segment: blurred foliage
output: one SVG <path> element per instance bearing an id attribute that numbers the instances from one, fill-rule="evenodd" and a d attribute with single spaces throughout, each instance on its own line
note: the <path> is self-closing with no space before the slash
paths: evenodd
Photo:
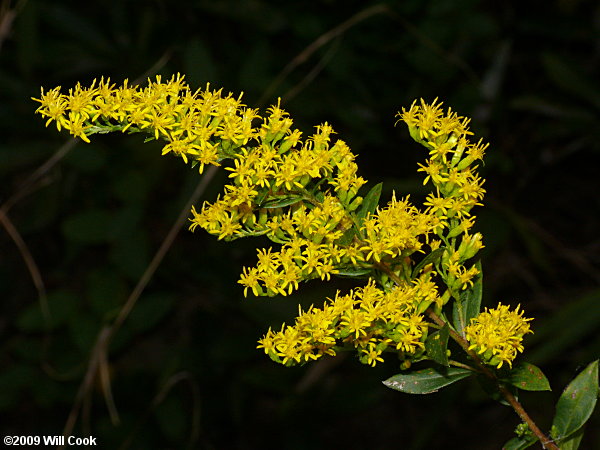
<path id="1" fill-rule="evenodd" d="M 3 229 L 0 274 L 3 310 L 0 320 L 0 428 L 3 434 L 61 434 L 76 398 L 94 345 L 103 327 L 114 321 L 201 178 L 174 159 L 161 157 L 157 143 L 143 144 L 139 136 L 104 136 L 84 145 L 45 127 L 33 113 L 40 87 L 69 86 L 101 76 L 140 81 L 157 74 L 185 73 L 191 85 L 210 85 L 243 94 L 247 104 L 265 107 L 279 96 L 304 133 L 327 119 L 358 156 L 362 175 L 373 182 L 384 181 L 384 197 L 394 189 L 418 199 L 423 191 L 415 164 L 425 156 L 403 128 L 393 128 L 395 113 L 416 98 L 439 98 L 462 115 L 473 117 L 473 128 L 492 144 L 484 170 L 488 195 L 478 215 L 487 246 L 484 255 L 484 303 L 522 303 L 536 333 L 524 343 L 533 363 L 541 364 L 555 392 L 521 395 L 540 427 L 548 429 L 558 394 L 577 371 L 600 354 L 600 225 L 596 159 L 600 152 L 600 4 L 592 1 L 516 2 L 440 1 L 364 2 L 352 1 L 278 2 L 270 0 L 77 2 L 73 1 L 3 0 L 0 7 L 0 198 Z M 102 448 L 307 448 L 434 449 L 457 443 L 464 449 L 499 448 L 519 422 L 511 411 L 489 400 L 479 388 L 466 382 L 427 397 L 405 396 L 387 389 L 380 383 L 398 370 L 393 362 L 369 369 L 346 357 L 292 370 L 274 364 L 255 349 L 257 337 L 295 316 L 298 301 L 306 306 L 351 285 L 342 279 L 330 284 L 308 283 L 296 297 L 281 299 L 243 299 L 236 281 L 243 264 L 252 264 L 256 240 L 228 244 L 182 229 L 128 317 L 114 337 L 104 366 L 120 422 L 113 425 L 100 382 L 87 386 L 88 397 L 72 434 L 96 436 Z M 581 446 L 600 448 L 600 420 L 596 412 Z M 214 178 L 202 198 L 214 199 L 225 174 Z"/>

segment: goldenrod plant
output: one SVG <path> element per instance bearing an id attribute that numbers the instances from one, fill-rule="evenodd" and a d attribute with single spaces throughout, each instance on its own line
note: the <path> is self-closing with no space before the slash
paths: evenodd
<path id="1" fill-rule="evenodd" d="M 539 441 L 545 449 L 577 449 L 598 396 L 598 359 L 588 365 L 566 388 L 558 401 L 552 428 L 546 433 L 539 428 L 518 400 L 518 390 L 542 391 L 551 389 L 541 369 L 516 357 L 524 350 L 523 339 L 534 330 L 520 305 L 514 308 L 501 304 L 481 310 L 482 268 L 476 256 L 483 247 L 483 236 L 474 230 L 476 207 L 482 206 L 485 190 L 478 170 L 489 144 L 473 138 L 468 120 L 437 102 L 416 101 L 398 114 L 398 121 L 406 124 L 411 137 L 425 148 L 428 157 L 418 168 L 431 190 L 422 206 L 415 205 L 408 195 L 394 193 L 384 206 L 380 206 L 381 183 L 366 189 L 367 180 L 360 177 L 355 155 L 327 122 L 317 126 L 312 134 L 305 137 L 279 102 L 263 112 L 245 106 L 240 98 L 209 87 L 193 91 L 180 74 L 164 82 L 160 76 L 143 88 L 125 82 L 118 87 L 106 78 L 85 88 L 78 84 L 63 94 L 60 87 L 41 92 L 37 111 L 47 122 L 89 143 L 93 134 L 113 132 L 144 133 L 149 140 L 165 140 L 162 153 L 174 155 L 201 173 L 207 165 L 225 166 L 229 181 L 220 197 L 191 210 L 190 230 L 201 228 L 225 241 L 252 236 L 266 236 L 274 245 L 257 251 L 257 265 L 244 268 L 238 282 L 245 296 L 288 296 L 310 279 L 330 280 L 333 275 L 361 279 L 361 285 L 300 312 L 294 323 L 271 329 L 258 341 L 258 348 L 274 361 L 287 366 L 304 364 L 345 351 L 355 352 L 359 361 L 372 367 L 388 358 L 397 359 L 400 372 L 383 382 L 387 387 L 406 393 L 427 394 L 467 377 L 478 378 L 494 398 L 510 405 L 522 420 L 505 449 L 524 449 Z"/>

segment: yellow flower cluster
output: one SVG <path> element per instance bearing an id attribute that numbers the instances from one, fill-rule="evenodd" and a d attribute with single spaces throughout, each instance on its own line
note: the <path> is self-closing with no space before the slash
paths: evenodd
<path id="1" fill-rule="evenodd" d="M 283 324 L 281 330 L 277 332 L 271 330 L 260 340 L 257 348 L 261 348 L 275 361 L 287 365 L 301 364 L 318 359 L 324 355 L 335 355 L 338 350 L 349 347 L 356 349 L 361 362 L 373 366 L 383 361 L 383 353 L 387 351 L 394 353 L 404 360 L 411 360 L 424 352 L 424 342 L 428 332 L 428 325 L 423 316 L 419 313 L 421 302 L 430 302 L 438 296 L 434 283 L 430 283 L 428 275 L 420 279 L 398 286 L 386 291 L 377 288 L 374 281 L 370 280 L 366 286 L 356 289 L 345 295 L 338 293 L 321 308 L 310 307 L 305 313 L 301 311 L 293 326 Z"/>
<path id="2" fill-rule="evenodd" d="M 256 295 L 286 295 L 298 288 L 299 281 L 315 278 L 329 279 L 331 274 L 370 268 L 377 263 L 385 262 L 394 267 L 394 261 L 403 256 L 409 256 L 422 247 L 421 240 L 439 225 L 437 218 L 420 212 L 406 201 L 399 202 L 394 198 L 386 207 L 367 217 L 361 229 L 365 240 L 355 237 L 349 242 L 342 242 L 345 231 L 351 231 L 353 224 L 349 212 L 343 208 L 338 198 L 326 194 L 321 202 L 309 208 L 304 204 L 295 205 L 287 212 L 277 213 L 264 224 L 268 235 L 273 241 L 282 243 L 281 251 L 259 250 L 257 267 L 245 268 L 239 281 L 244 287 L 245 296 L 250 289 Z M 194 223 L 210 229 L 212 222 L 201 214 L 195 213 Z M 214 205 L 206 207 L 203 211 L 210 212 Z"/>
<path id="3" fill-rule="evenodd" d="M 83 88 L 79 83 L 66 94 L 61 93 L 60 86 L 46 92 L 42 89 L 40 99 L 33 99 L 41 104 L 35 111 L 47 119 L 46 126 L 55 121 L 58 130 L 63 129 L 89 143 L 89 135 L 113 131 L 146 132 L 156 139 L 162 138 L 168 142 L 163 149 L 163 154 L 172 153 L 182 158 L 187 163 L 189 158 L 198 165 L 201 173 L 206 163 L 216 165 L 231 152 L 245 144 L 259 132 L 252 123 L 257 116 L 256 110 L 247 108 L 241 102 L 241 97 L 224 96 L 221 91 L 210 90 L 208 84 L 206 89 L 192 92 L 180 74 L 163 83 L 159 75 L 144 88 L 130 85 L 127 80 L 118 88 L 107 79 L 102 78 L 98 84 L 95 79 L 89 88 Z"/>
<path id="4" fill-rule="evenodd" d="M 54 122 L 59 130 L 63 128 L 87 142 L 91 134 L 115 131 L 142 132 L 166 141 L 163 151 L 180 157 L 187 163 L 198 164 L 201 172 L 206 164 L 218 165 L 226 159 L 233 160 L 228 168 L 230 181 L 222 196 L 213 203 L 206 202 L 200 211 L 192 209 L 191 230 L 200 227 L 221 239 L 230 240 L 248 236 L 265 235 L 281 246 L 280 251 L 261 250 L 256 268 L 245 268 L 240 280 L 246 294 L 250 290 L 256 295 L 287 295 L 297 288 L 300 281 L 315 278 L 328 279 L 332 274 L 367 269 L 384 261 L 393 269 L 395 259 L 408 256 L 421 249 L 429 234 L 443 228 L 445 221 L 433 211 L 421 212 L 407 201 L 394 199 L 384 208 L 378 210 L 375 203 L 357 219 L 357 212 L 363 200 L 357 193 L 366 182 L 357 172 L 356 158 L 344 141 L 332 138 L 335 133 L 327 122 L 316 127 L 316 132 L 304 140 L 287 112 L 278 104 L 269 108 L 264 117 L 241 103 L 241 99 L 208 88 L 193 92 L 178 74 L 164 83 L 159 75 L 145 87 L 132 86 L 126 80 L 120 87 L 103 78 L 86 89 L 79 84 L 62 94 L 60 87 L 41 93 L 37 112 L 47 119 L 46 125 Z"/>
<path id="5" fill-rule="evenodd" d="M 217 166 L 227 160 L 228 184 L 214 203 L 205 202 L 199 211 L 192 207 L 191 230 L 201 227 L 224 241 L 263 234 L 280 247 L 258 250 L 256 266 L 244 268 L 239 281 L 246 295 L 288 295 L 298 288 L 300 282 L 316 278 L 327 280 L 334 274 L 370 277 L 367 285 L 328 301 L 323 307 L 301 312 L 294 325 L 268 332 L 258 343 L 271 358 L 286 365 L 304 363 L 348 347 L 356 349 L 362 362 L 374 366 L 386 351 L 397 353 L 406 363 L 422 357 L 429 326 L 422 314 L 433 303 L 438 311 L 453 297 L 460 298 L 460 291 L 472 287 L 480 270 L 465 265 L 483 246 L 481 233 L 470 233 L 475 220 L 470 211 L 484 199 L 483 181 L 477 173 L 477 162 L 482 159 L 488 144 L 470 142 L 469 120 L 436 103 L 417 102 L 399 114 L 415 140 L 428 149 L 429 159 L 419 169 L 436 188 L 426 199 L 423 210 L 412 205 L 408 197 L 398 200 L 394 194 L 386 206 L 378 207 L 379 190 L 376 185 L 364 198 L 358 192 L 366 182 L 359 174 L 355 156 L 327 122 L 320 125 L 305 139 L 280 104 L 271 106 L 263 115 L 241 103 L 241 98 L 207 88 L 192 91 L 179 74 L 164 82 L 159 75 L 145 87 L 130 85 L 126 80 L 120 87 L 103 78 L 86 89 L 79 84 L 62 94 L 60 87 L 41 93 L 36 112 L 58 127 L 89 143 L 89 135 L 117 131 L 146 134 L 166 142 L 161 153 L 175 155 L 203 171 L 206 164 Z M 530 326 L 520 313 L 501 305 L 478 316 L 466 329 L 467 338 L 485 361 L 501 367 L 504 362 L 511 364 Z M 429 258 L 415 270 L 417 251 Z M 447 289 L 438 296 L 438 285 Z"/>
<path id="6" fill-rule="evenodd" d="M 487 308 L 476 317 L 471 320 L 471 324 L 465 327 L 465 335 L 470 344 L 469 350 L 474 350 L 481 355 L 484 362 L 499 368 L 505 363 L 512 367 L 512 362 L 519 352 L 523 351 L 522 339 L 525 334 L 533 333 L 528 322 L 532 319 L 522 317 L 524 311 L 519 311 L 520 305 L 512 312 L 507 305 L 499 304 L 497 308 L 491 309 Z"/>
<path id="7" fill-rule="evenodd" d="M 394 194 L 391 201 L 385 207 L 378 210 L 376 214 L 371 215 L 364 221 L 362 229 L 365 236 L 364 240 L 365 244 L 362 248 L 367 253 L 366 260 L 372 259 L 377 262 L 381 262 L 382 258 L 391 259 L 396 259 L 401 256 L 409 256 L 416 251 L 421 250 L 423 237 L 427 238 L 428 234 L 444 227 L 444 222 L 433 214 L 421 212 L 406 199 L 397 201 Z"/>
<path id="8" fill-rule="evenodd" d="M 227 167 L 233 183 L 225 186 L 225 194 L 213 204 L 206 202 L 199 214 L 193 210 L 192 229 L 199 226 L 222 239 L 234 239 L 251 235 L 267 234 L 274 242 L 283 243 L 297 236 L 310 237 L 322 241 L 332 241 L 338 239 L 351 224 L 347 213 L 359 206 L 362 199 L 355 194 L 366 181 L 356 175 L 357 169 L 353 154 L 341 139 L 330 145 L 332 129 L 327 123 L 316 128 L 318 132 L 302 143 L 299 130 L 291 130 L 292 120 L 276 105 L 269 109 L 270 114 L 266 119 L 254 147 L 242 147 L 241 151 L 233 155 L 233 167 Z"/>
<path id="9" fill-rule="evenodd" d="M 484 181 L 477 175 L 477 161 L 482 160 L 488 145 L 479 140 L 476 144 L 470 141 L 469 136 L 473 134 L 468 127 L 469 119 L 459 116 L 450 109 L 443 111 L 441 103 L 426 104 L 422 99 L 420 103 L 414 102 L 408 110 L 404 109 L 398 115 L 408 126 L 411 137 L 429 150 L 429 158 L 425 164 L 419 164 L 419 171 L 426 173 L 424 185 L 431 181 L 436 190 L 428 195 L 424 204 L 427 208 L 426 212 L 434 215 L 445 227 L 438 226 L 436 233 L 444 242 L 446 249 L 443 256 L 444 278 L 450 290 L 455 291 L 468 288 L 479 273 L 478 269 L 473 266 L 467 268 L 462 263 L 471 258 L 483 247 L 481 233 L 469 234 L 476 219 L 469 213 L 473 207 L 480 204 L 486 191 L 482 188 Z"/>

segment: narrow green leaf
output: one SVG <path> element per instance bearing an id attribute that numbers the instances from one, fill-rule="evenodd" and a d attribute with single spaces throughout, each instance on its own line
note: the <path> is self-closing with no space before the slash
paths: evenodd
<path id="1" fill-rule="evenodd" d="M 264 191 L 259 192 L 258 196 L 255 199 L 255 203 L 260 207 L 268 196 L 269 194 L 269 190 L 267 189 L 262 190 Z"/>
<path id="2" fill-rule="evenodd" d="M 558 441 L 563 441 L 581 428 L 589 418 L 593 411 L 597 401 L 599 391 L 598 380 L 598 359 L 587 366 L 565 389 L 558 401 L 556 407 L 556 413 L 553 421 L 551 434 L 554 439 Z"/>
<path id="3" fill-rule="evenodd" d="M 335 273 L 336 276 L 347 277 L 355 278 L 356 277 L 360 277 L 368 274 L 372 272 L 373 268 L 349 268 L 347 269 L 342 269 Z"/>
<path id="4" fill-rule="evenodd" d="M 429 335 L 425 342 L 425 347 L 428 358 L 429 356 L 434 361 L 441 365 L 449 367 L 447 351 L 447 346 L 449 335 L 449 327 L 447 323 L 441 329 Z"/>
<path id="5" fill-rule="evenodd" d="M 397 374 L 384 381 L 383 384 L 392 389 L 411 394 L 427 394 L 435 392 L 440 389 L 462 379 L 473 375 L 472 371 L 464 369 L 454 368 L 443 370 L 438 370 L 431 368 L 426 369 L 413 372 Z"/>
<path id="6" fill-rule="evenodd" d="M 362 223 L 368 214 L 373 214 L 377 208 L 381 194 L 382 188 L 382 182 L 372 187 L 371 189 L 364 198 L 362 203 L 361 208 L 357 215 L 359 222 L 359 226 L 362 226 Z"/>
<path id="7" fill-rule="evenodd" d="M 303 198 L 302 196 L 292 195 L 290 196 L 272 197 L 263 204 L 259 206 L 267 209 L 271 209 L 289 206 L 296 203 L 300 202 Z"/>
<path id="8" fill-rule="evenodd" d="M 444 251 L 446 247 L 440 247 L 429 254 L 418 263 L 415 267 L 412 272 L 411 278 L 415 278 L 426 265 L 430 264 L 435 263 L 441 258 Z"/>
<path id="9" fill-rule="evenodd" d="M 522 362 L 515 365 L 509 374 L 505 381 L 520 389 L 530 391 L 547 391 L 551 390 L 548 380 L 541 370 L 541 369 L 534 365 L 526 362 Z"/>
<path id="10" fill-rule="evenodd" d="M 472 287 L 461 293 L 461 300 L 453 303 L 453 324 L 456 330 L 460 335 L 464 336 L 464 328 L 469 324 L 471 319 L 477 316 L 480 312 L 482 296 L 482 281 L 483 275 L 480 260 L 474 266 L 479 270 L 479 274 Z"/>
<path id="11" fill-rule="evenodd" d="M 502 450 L 523 450 L 530 447 L 538 441 L 535 436 L 525 436 L 523 437 L 515 437 L 509 440 L 502 448 Z"/>

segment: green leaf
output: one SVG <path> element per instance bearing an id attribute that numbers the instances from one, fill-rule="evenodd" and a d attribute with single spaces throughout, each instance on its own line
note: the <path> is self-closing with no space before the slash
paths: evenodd
<path id="1" fill-rule="evenodd" d="M 429 264 L 436 263 L 441 257 L 446 247 L 440 247 L 429 254 L 418 263 L 415 267 L 412 272 L 411 278 L 415 278 L 425 266 Z"/>
<path id="2" fill-rule="evenodd" d="M 530 447 L 538 441 L 535 436 L 526 436 L 524 437 L 515 437 L 508 441 L 502 448 L 502 450 L 523 450 Z"/>
<path id="3" fill-rule="evenodd" d="M 480 260 L 474 265 L 480 272 L 472 287 L 462 292 L 460 296 L 461 300 L 453 302 L 453 324 L 457 332 L 462 336 L 464 336 L 464 328 L 469 324 L 471 319 L 477 316 L 480 312 L 482 295 L 482 281 L 483 275 Z"/>
<path id="4" fill-rule="evenodd" d="M 379 183 L 371 188 L 363 200 L 360 210 L 357 215 L 359 223 L 359 227 L 361 227 L 364 220 L 368 215 L 374 213 L 378 205 L 381 194 L 382 188 L 382 183 Z"/>
<path id="5" fill-rule="evenodd" d="M 263 204 L 259 206 L 267 209 L 271 209 L 289 206 L 299 202 L 303 200 L 303 196 L 293 195 L 288 196 L 280 196 L 272 197 Z"/>
<path id="6" fill-rule="evenodd" d="M 584 432 L 584 427 L 582 427 L 574 433 L 569 436 L 565 439 L 560 441 L 560 450 L 577 450 L 583 438 Z"/>
<path id="7" fill-rule="evenodd" d="M 429 335 L 425 342 L 425 347 L 427 355 L 434 361 L 441 365 L 449 367 L 447 351 L 447 346 L 449 335 L 449 327 L 447 322 L 441 329 Z"/>
<path id="8" fill-rule="evenodd" d="M 503 380 L 520 389 L 530 391 L 547 391 L 551 390 L 549 383 L 547 379 L 541 370 L 541 369 L 534 365 L 526 362 L 522 362 L 515 365 L 505 380 Z"/>
<path id="9" fill-rule="evenodd" d="M 561 442 L 572 435 L 582 427 L 592 414 L 597 401 L 599 391 L 598 380 L 598 359 L 587 366 L 565 389 L 558 401 L 556 407 L 556 413 L 553 421 L 551 434 L 554 439 Z"/>
<path id="10" fill-rule="evenodd" d="M 438 370 L 431 368 L 408 373 L 402 373 L 391 377 L 382 383 L 390 388 L 401 392 L 413 394 L 427 394 L 435 392 L 440 389 L 462 379 L 473 375 L 472 371 L 464 369 L 454 368 L 443 370 Z"/>
<path id="11" fill-rule="evenodd" d="M 354 278 L 363 276 L 371 273 L 373 269 L 371 268 L 349 268 L 347 269 L 342 269 L 335 273 L 336 276 Z"/>

